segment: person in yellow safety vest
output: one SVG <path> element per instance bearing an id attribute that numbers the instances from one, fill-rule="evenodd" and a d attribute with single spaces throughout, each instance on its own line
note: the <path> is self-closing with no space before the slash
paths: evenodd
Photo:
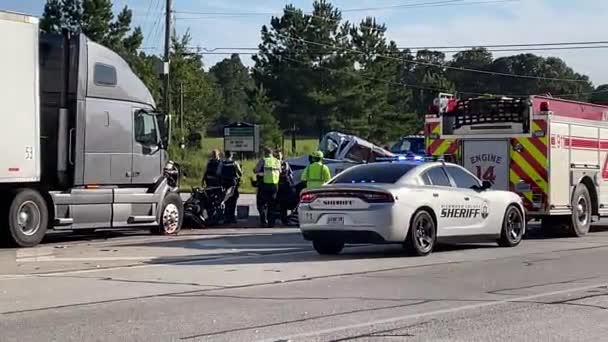
<path id="1" fill-rule="evenodd" d="M 258 209 L 260 216 L 260 223 L 262 227 L 273 227 L 275 222 L 274 208 L 277 195 L 281 168 L 281 162 L 273 156 L 273 151 L 269 148 L 264 148 L 264 158 L 259 161 L 254 170 L 257 177 L 257 191 L 256 200 Z"/>
<path id="2" fill-rule="evenodd" d="M 324 165 L 322 161 L 324 156 L 322 151 L 316 151 L 311 154 L 311 162 L 304 170 L 301 175 L 301 181 L 306 182 L 306 189 L 312 189 L 317 188 L 328 182 L 331 178 L 331 173 L 328 167 Z"/>

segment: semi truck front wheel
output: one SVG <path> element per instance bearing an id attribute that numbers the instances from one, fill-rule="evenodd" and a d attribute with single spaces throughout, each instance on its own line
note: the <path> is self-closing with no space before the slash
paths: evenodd
<path id="1" fill-rule="evenodd" d="M 31 247 L 40 243 L 46 233 L 48 226 L 48 210 L 46 202 L 38 191 L 31 189 L 22 189 L 17 191 L 15 195 L 10 202 L 5 219 L 6 226 L 2 229 L 2 233 L 9 245 L 20 247 Z"/>
<path id="2" fill-rule="evenodd" d="M 159 216 L 159 225 L 151 229 L 152 233 L 159 235 L 176 235 L 181 229 L 183 218 L 183 205 L 180 195 L 170 191 L 165 197 L 161 206 Z"/>

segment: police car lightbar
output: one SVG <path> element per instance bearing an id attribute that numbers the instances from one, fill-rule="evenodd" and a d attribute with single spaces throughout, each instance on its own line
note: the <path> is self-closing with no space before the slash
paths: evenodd
<path id="1" fill-rule="evenodd" d="M 442 157 L 438 156 L 419 156 L 415 155 L 417 156 L 404 156 L 386 157 L 382 157 L 376 158 L 376 162 L 401 162 L 408 161 L 421 162 L 440 161 L 444 161 Z"/>

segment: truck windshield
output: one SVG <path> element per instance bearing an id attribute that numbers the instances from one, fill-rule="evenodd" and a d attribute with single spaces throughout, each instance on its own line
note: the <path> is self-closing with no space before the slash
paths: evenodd
<path id="1" fill-rule="evenodd" d="M 425 154 L 425 143 L 424 138 L 403 138 L 391 147 L 391 152 L 398 154 L 405 154 L 409 153 L 418 154 Z"/>
<path id="2" fill-rule="evenodd" d="M 319 150 L 323 153 L 325 158 L 332 159 L 336 159 L 338 150 L 339 144 L 336 140 L 328 136 L 325 136 L 321 141 L 319 145 Z"/>

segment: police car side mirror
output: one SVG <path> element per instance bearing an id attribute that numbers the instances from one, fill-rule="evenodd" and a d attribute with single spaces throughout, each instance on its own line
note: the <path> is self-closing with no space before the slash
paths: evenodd
<path id="1" fill-rule="evenodd" d="M 484 190 L 490 189 L 492 187 L 492 183 L 486 180 L 484 180 L 483 182 L 482 180 L 482 185 L 481 189 Z"/>

